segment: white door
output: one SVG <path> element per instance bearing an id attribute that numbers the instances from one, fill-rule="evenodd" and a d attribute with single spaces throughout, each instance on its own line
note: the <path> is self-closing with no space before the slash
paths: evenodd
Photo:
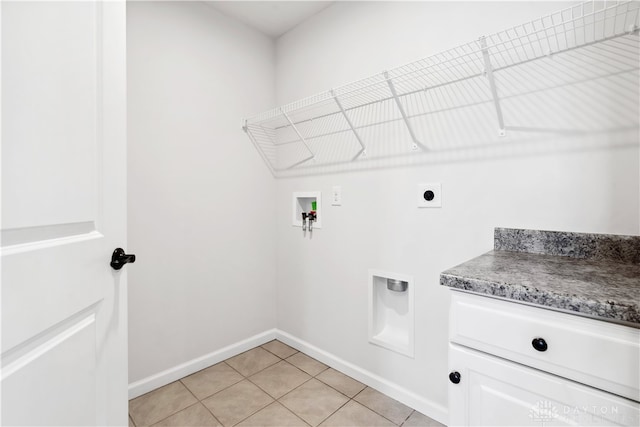
<path id="1" fill-rule="evenodd" d="M 3 1 L 1 5 L 2 113 L 2 178 L 1 391 L 1 425 L 127 425 L 127 372 L 126 269 L 115 271 L 108 265 L 115 247 L 126 247 L 126 10 L 124 2 L 43 2 Z"/>
<path id="2" fill-rule="evenodd" d="M 450 369 L 460 374 L 458 384 L 449 383 L 449 426 L 467 425 L 478 426 L 530 426 L 534 427 L 555 426 L 638 426 L 640 422 L 640 405 L 636 402 L 550 374 L 458 345 L 451 344 L 449 353 Z"/>

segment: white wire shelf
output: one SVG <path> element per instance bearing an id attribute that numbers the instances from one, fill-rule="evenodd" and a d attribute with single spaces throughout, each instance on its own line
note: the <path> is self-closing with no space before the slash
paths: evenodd
<path id="1" fill-rule="evenodd" d="M 639 119 L 638 93 L 640 1 L 588 1 L 408 64 L 265 112 L 244 120 L 243 128 L 275 177 L 324 165 L 357 163 L 368 160 L 467 146 L 471 142 L 489 143 L 518 138 L 532 132 L 575 133 L 637 128 Z"/>

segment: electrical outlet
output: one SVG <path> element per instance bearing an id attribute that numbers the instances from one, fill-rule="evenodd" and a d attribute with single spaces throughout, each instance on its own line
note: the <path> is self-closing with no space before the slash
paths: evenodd
<path id="1" fill-rule="evenodd" d="M 332 194 L 331 203 L 334 206 L 341 206 L 342 197 L 341 194 L 341 186 L 333 186 L 332 190 Z"/>
<path id="2" fill-rule="evenodd" d="M 441 195 L 441 183 L 422 183 L 417 185 L 417 206 L 420 208 L 439 208 L 442 206 Z"/>

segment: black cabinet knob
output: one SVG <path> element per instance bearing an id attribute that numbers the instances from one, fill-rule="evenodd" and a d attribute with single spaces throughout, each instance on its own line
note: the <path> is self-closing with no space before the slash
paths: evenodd
<path id="1" fill-rule="evenodd" d="M 461 376 L 459 372 L 455 371 L 449 374 L 449 378 L 452 383 L 457 384 L 460 382 L 461 378 Z"/>
<path id="2" fill-rule="evenodd" d="M 546 342 L 543 338 L 534 338 L 532 341 L 532 347 L 538 351 L 543 352 L 547 350 L 548 346 Z"/>

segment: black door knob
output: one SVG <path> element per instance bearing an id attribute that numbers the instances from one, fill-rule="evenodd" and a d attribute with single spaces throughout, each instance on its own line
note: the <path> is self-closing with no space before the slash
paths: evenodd
<path id="1" fill-rule="evenodd" d="M 461 378 L 461 376 L 459 372 L 455 371 L 449 374 L 449 378 L 452 383 L 457 384 L 460 382 Z"/>
<path id="2" fill-rule="evenodd" d="M 543 352 L 547 350 L 548 346 L 546 342 L 543 338 L 534 338 L 532 341 L 532 346 L 538 351 Z"/>
<path id="3" fill-rule="evenodd" d="M 116 270 L 120 270 L 126 263 L 134 263 L 137 257 L 133 254 L 126 254 L 122 248 L 116 248 L 113 253 L 110 264 L 111 267 Z"/>

